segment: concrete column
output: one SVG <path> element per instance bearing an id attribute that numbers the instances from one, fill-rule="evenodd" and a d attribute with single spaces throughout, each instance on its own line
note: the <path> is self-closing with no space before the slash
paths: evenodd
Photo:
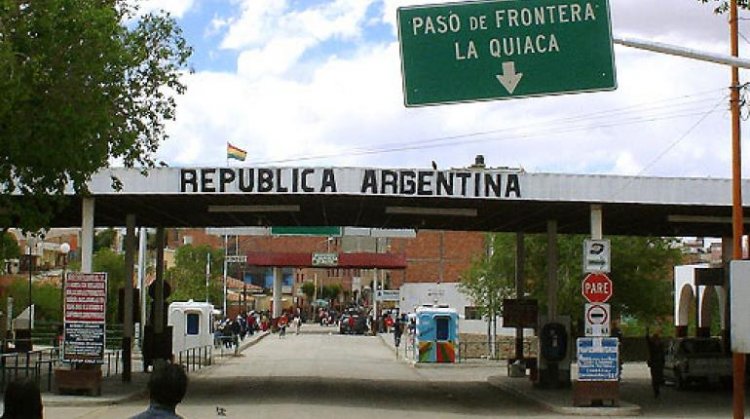
<path id="1" fill-rule="evenodd" d="M 547 302 L 547 321 L 552 322 L 556 321 L 557 313 L 558 274 L 557 276 L 558 264 L 557 231 L 557 220 L 548 220 L 547 225 L 547 257 L 548 261 Z"/>
<path id="2" fill-rule="evenodd" d="M 523 299 L 525 295 L 524 271 L 525 257 L 524 233 L 520 232 L 516 232 L 515 274 L 516 299 Z M 523 328 L 517 326 L 515 336 L 515 359 L 523 359 Z"/>
<path id="3" fill-rule="evenodd" d="M 724 348 L 727 352 L 731 352 L 731 336 L 729 324 L 731 326 L 731 312 L 729 300 L 729 272 L 729 262 L 732 260 L 734 243 L 733 237 L 723 237 L 721 243 L 723 268 L 725 269 L 725 277 L 724 281 L 723 292 L 726 297 L 723 305 L 724 321 L 722 324 L 721 334 L 723 338 Z M 685 336 L 687 336 L 687 329 L 685 332 Z"/>
<path id="4" fill-rule="evenodd" d="M 273 270 L 273 310 L 272 317 L 277 318 L 281 316 L 282 310 L 282 281 L 283 277 L 282 268 L 276 266 Z"/>
<path id="5" fill-rule="evenodd" d="M 590 210 L 591 228 L 591 238 L 594 240 L 601 240 L 603 237 L 602 219 L 603 221 L 602 212 L 602 205 L 595 204 L 591 206 Z"/>
<path id="6" fill-rule="evenodd" d="M 374 278 L 372 296 L 373 313 L 372 326 L 373 335 L 377 335 L 379 331 L 379 323 L 378 319 L 379 319 L 378 311 L 377 296 L 379 286 L 378 282 L 378 270 L 376 267 L 374 270 Z"/>
<path id="7" fill-rule="evenodd" d="M 138 255 L 138 283 L 140 299 L 140 333 L 141 345 L 142 343 L 145 331 L 146 313 L 146 295 L 147 297 L 145 282 L 146 273 L 145 272 L 146 266 L 147 232 L 147 228 L 141 227 L 139 232 Z"/>
<path id="8" fill-rule="evenodd" d="M 164 331 L 165 318 L 164 307 L 164 251 L 165 233 L 163 227 L 158 227 L 156 231 L 156 268 L 154 286 L 154 310 L 152 320 L 153 329 L 155 335 L 161 335 Z"/>
<path id="9" fill-rule="evenodd" d="M 223 313 L 224 319 L 228 317 L 227 279 L 228 261 L 227 263 L 228 249 L 228 237 L 225 233 L 224 238 L 224 251 L 223 274 L 222 292 L 223 298 Z M 210 273 L 207 272 L 207 285 Z M 275 281 L 274 283 L 274 299 L 276 295 L 275 290 Z M 208 300 L 208 285 L 207 287 L 207 302 Z M 208 265 L 210 268 L 210 261 Z"/>
<path id="10" fill-rule="evenodd" d="M 132 363 L 131 354 L 134 324 L 133 301 L 133 279 L 134 275 L 135 245 L 136 240 L 135 233 L 135 214 L 127 214 L 126 219 L 125 256 L 125 273 L 123 303 L 123 328 L 122 351 L 123 367 L 122 382 L 131 382 Z"/>
<path id="11" fill-rule="evenodd" d="M 94 232 L 94 221 L 95 203 L 94 198 L 82 198 L 82 213 L 81 246 L 81 271 L 84 273 L 91 273 L 92 271 Z"/>

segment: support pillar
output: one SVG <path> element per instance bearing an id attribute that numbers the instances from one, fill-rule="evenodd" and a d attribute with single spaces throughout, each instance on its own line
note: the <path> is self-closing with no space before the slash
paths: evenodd
<path id="1" fill-rule="evenodd" d="M 133 283 L 134 271 L 135 249 L 135 214 L 127 214 L 126 219 L 125 258 L 125 274 L 123 298 L 123 327 L 122 350 L 123 367 L 122 382 L 131 382 L 132 362 L 131 354 L 134 327 L 133 298 Z"/>
<path id="2" fill-rule="evenodd" d="M 525 297 L 524 269 L 525 261 L 525 256 L 524 233 L 520 232 L 516 232 L 516 263 L 515 276 L 516 298 L 520 300 Z M 524 342 L 523 331 L 523 327 L 517 327 L 515 333 L 515 359 L 520 360 L 524 358 L 523 349 Z"/>
<path id="3" fill-rule="evenodd" d="M 724 321 L 722 325 L 721 335 L 723 339 L 724 347 L 727 353 L 731 352 L 731 335 L 730 330 L 731 320 L 731 316 L 729 289 L 729 263 L 732 259 L 734 251 L 734 241 L 732 237 L 723 237 L 721 243 L 722 255 L 722 265 L 725 270 L 725 275 L 723 287 L 726 298 L 725 297 L 723 307 Z"/>
<path id="4" fill-rule="evenodd" d="M 141 227 L 139 232 L 138 255 L 138 281 L 140 309 L 140 317 L 139 315 L 140 323 L 139 334 L 141 342 L 141 346 L 142 348 L 144 338 L 146 317 L 146 307 L 147 297 L 145 282 L 146 272 L 145 274 L 146 260 L 147 228 Z"/>
<path id="5" fill-rule="evenodd" d="M 81 269 L 82 273 L 91 273 L 92 271 L 94 232 L 94 221 L 95 203 L 94 198 L 87 197 L 82 199 L 81 253 Z"/>
<path id="6" fill-rule="evenodd" d="M 372 329 L 373 335 L 377 335 L 379 333 L 380 323 L 380 317 L 378 311 L 377 297 L 378 293 L 379 286 L 378 275 L 378 270 L 376 267 L 374 270 L 374 277 L 372 297 L 373 313 L 372 325 Z"/>
<path id="7" fill-rule="evenodd" d="M 165 234 L 163 226 L 156 229 L 156 268 L 154 286 L 154 309 L 152 318 L 154 334 L 161 335 L 164 331 L 165 318 L 164 307 L 164 248 Z"/>
<path id="8" fill-rule="evenodd" d="M 282 310 L 282 303 L 281 299 L 282 295 L 282 276 L 283 278 L 282 268 L 276 266 L 273 270 L 273 308 L 272 317 L 275 319 L 281 316 Z"/>
<path id="9" fill-rule="evenodd" d="M 594 240 L 600 240 L 603 238 L 603 234 L 602 219 L 603 221 L 602 212 L 602 205 L 596 204 L 591 206 L 590 210 L 591 230 L 591 238 Z"/>
<path id="10" fill-rule="evenodd" d="M 547 321 L 554 322 L 557 317 L 557 304 L 558 282 L 558 257 L 557 234 L 557 220 L 548 220 L 547 225 L 547 258 L 548 262 L 547 283 Z"/>

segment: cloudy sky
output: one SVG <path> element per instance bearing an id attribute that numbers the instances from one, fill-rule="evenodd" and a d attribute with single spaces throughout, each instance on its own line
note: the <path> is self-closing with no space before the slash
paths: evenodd
<path id="1" fill-rule="evenodd" d="M 398 7 L 437 1 L 393 0 L 154 0 L 145 3 L 152 8 L 165 8 L 176 16 L 195 52 L 191 62 L 195 72 L 185 78 L 189 91 L 178 99 L 177 121 L 169 126 L 170 137 L 156 155 L 171 166 L 226 166 L 226 141 L 248 151 L 246 162 L 230 161 L 231 166 L 348 166 L 428 168 L 433 160 L 441 169 L 471 165 L 476 154 L 483 154 L 488 166 L 522 167 L 529 172 L 729 177 L 731 173 L 730 121 L 728 107 L 729 67 L 618 46 L 614 47 L 618 86 L 616 91 L 411 108 L 405 108 L 395 14 Z M 657 41 L 702 51 L 729 54 L 728 16 L 713 15 L 713 8 L 693 0 L 610 0 L 614 36 Z M 740 55 L 750 49 L 750 13 L 741 13 Z M 746 157 L 744 175 L 750 173 Z"/>

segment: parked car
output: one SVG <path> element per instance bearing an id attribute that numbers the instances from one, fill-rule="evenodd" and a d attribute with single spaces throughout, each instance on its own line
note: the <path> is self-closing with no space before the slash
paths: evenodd
<path id="1" fill-rule="evenodd" d="M 718 338 L 702 338 L 692 337 L 690 338 L 678 338 L 671 340 L 667 346 L 665 356 L 664 377 L 666 381 L 674 383 L 676 388 L 681 389 L 693 383 L 720 383 L 726 385 L 730 385 L 732 381 L 732 362 L 731 355 L 723 350 L 722 341 Z"/>
<path id="2" fill-rule="evenodd" d="M 339 330 L 340 334 L 359 334 L 361 335 L 366 333 L 368 329 L 367 320 L 365 316 L 358 313 L 352 313 L 350 312 L 342 314 L 342 315 L 339 321 Z"/>

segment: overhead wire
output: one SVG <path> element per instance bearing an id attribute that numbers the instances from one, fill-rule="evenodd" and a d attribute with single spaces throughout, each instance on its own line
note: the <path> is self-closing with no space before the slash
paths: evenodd
<path id="1" fill-rule="evenodd" d="M 713 97 L 700 97 L 714 94 L 719 90 L 713 89 L 706 91 L 617 108 L 554 119 L 546 122 L 503 127 L 496 129 L 429 138 L 407 142 L 401 141 L 381 144 L 376 147 L 354 147 L 331 153 L 323 153 L 314 155 L 294 156 L 282 159 L 270 160 L 254 160 L 251 164 L 277 164 L 345 157 L 388 153 L 496 141 L 502 141 L 521 138 L 532 138 L 543 135 L 550 135 L 574 132 L 581 130 L 593 130 L 637 123 L 643 123 L 702 115 L 705 108 L 702 104 L 709 101 L 713 102 Z M 480 138 L 489 136 L 493 138 Z"/>
<path id="2" fill-rule="evenodd" d="M 728 97 L 728 94 L 726 94 L 708 110 L 702 113 L 698 119 L 684 132 L 674 140 L 661 152 L 645 166 L 630 180 L 622 187 L 617 190 L 607 198 L 610 200 L 614 199 L 626 189 L 633 184 L 633 180 L 642 175 L 672 150 L 687 137 L 712 114 L 716 112 L 720 105 L 726 101 Z M 542 212 L 542 210 L 539 210 L 528 214 L 523 218 L 530 218 Z M 565 225 L 560 225 L 558 228 L 564 229 Z"/>

